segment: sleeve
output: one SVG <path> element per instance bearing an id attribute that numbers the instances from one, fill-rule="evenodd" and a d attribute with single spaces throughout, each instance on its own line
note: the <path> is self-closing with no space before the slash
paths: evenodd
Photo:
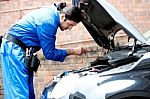
<path id="1" fill-rule="evenodd" d="M 48 23 L 43 23 L 45 24 L 39 25 L 37 27 L 37 31 L 40 42 L 41 47 L 43 51 L 43 53 L 46 59 L 57 61 L 59 61 L 63 62 L 65 58 L 67 55 L 67 51 L 65 50 L 60 49 L 56 49 L 55 46 L 56 36 L 55 36 L 57 31 L 57 27 L 54 25 L 52 25 Z"/>

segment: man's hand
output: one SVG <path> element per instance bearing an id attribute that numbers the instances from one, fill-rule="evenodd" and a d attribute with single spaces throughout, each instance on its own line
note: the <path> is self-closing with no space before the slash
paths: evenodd
<path id="1" fill-rule="evenodd" d="M 73 49 L 73 53 L 74 55 L 78 55 L 81 56 L 84 52 L 85 54 L 87 50 L 84 48 L 82 47 L 78 47 Z"/>
<path id="2" fill-rule="evenodd" d="M 86 53 L 87 49 L 82 47 L 76 47 L 78 48 L 73 48 L 67 49 L 68 56 L 69 55 L 77 55 L 81 56 L 82 54 Z"/>

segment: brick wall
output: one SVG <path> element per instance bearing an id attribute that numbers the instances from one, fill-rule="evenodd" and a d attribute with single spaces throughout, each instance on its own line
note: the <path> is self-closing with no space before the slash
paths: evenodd
<path id="1" fill-rule="evenodd" d="M 88 48 L 88 53 L 80 57 L 76 56 L 71 56 L 67 57 L 63 63 L 59 62 L 49 61 L 51 60 L 45 60 L 43 56 L 42 57 L 42 52 L 38 52 L 41 60 L 41 66 L 35 76 L 34 82 L 35 86 L 36 99 L 39 99 L 40 93 L 45 85 L 52 80 L 54 76 L 66 70 L 69 70 L 79 68 L 87 65 L 88 62 L 96 59 L 97 56 L 102 56 L 105 51 L 105 50 L 100 47 L 99 48 L 95 42 L 94 42 L 89 34 L 81 23 L 80 23 L 70 31 L 62 32 L 58 30 L 57 39 L 57 47 L 62 48 L 75 47 L 79 45 L 79 46 L 83 46 Z M 34 9 L 36 9 L 40 7 L 45 5 L 46 6 L 50 5 L 53 2 L 60 2 L 64 0 L 10 0 L 11 1 L 6 1 L 0 2 L 0 34 L 4 34 L 14 22 L 18 20 L 27 13 Z M 109 0 L 109 2 L 119 10 L 139 31 L 143 33 L 149 30 L 150 26 L 150 17 L 149 19 L 150 11 L 150 0 Z M 3 89 L 1 78 L 1 75 L 0 77 L 0 90 L 4 90 Z M 65 0 L 68 4 L 72 0 Z M 3 91 L 0 91 L 0 97 L 3 93 Z"/>
<path id="2" fill-rule="evenodd" d="M 150 8 L 149 10 L 150 4 L 150 0 L 109 0 L 110 3 L 117 8 L 118 8 L 118 12 L 119 11 L 134 25 L 139 31 L 143 33 L 147 32 L 150 28 L 150 20 L 149 22 L 150 18 L 149 16 L 150 14 Z"/>

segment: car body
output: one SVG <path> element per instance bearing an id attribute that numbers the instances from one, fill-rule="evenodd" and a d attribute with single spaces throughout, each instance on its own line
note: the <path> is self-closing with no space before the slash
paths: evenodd
<path id="1" fill-rule="evenodd" d="M 111 5 L 105 0 L 73 0 L 73 5 L 78 6 L 83 12 L 83 18 L 82 22 L 97 44 L 102 47 L 109 50 L 103 57 L 99 57 L 94 61 L 90 62 L 90 65 L 77 70 L 67 71 L 60 74 L 56 76 L 54 80 L 47 86 L 43 90 L 41 95 L 41 99 L 129 99 L 133 98 L 140 99 L 150 99 L 150 45 L 145 37 L 124 17 Z M 114 38 L 116 34 L 120 30 L 124 31 L 128 37 L 133 39 L 133 44 L 128 45 L 116 46 L 114 42 Z"/>

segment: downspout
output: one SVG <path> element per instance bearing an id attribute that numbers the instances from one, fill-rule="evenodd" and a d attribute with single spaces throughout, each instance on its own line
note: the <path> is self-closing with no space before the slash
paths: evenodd
<path id="1" fill-rule="evenodd" d="M 21 19 L 22 17 L 20 7 L 20 0 L 18 0 L 18 19 Z"/>
<path id="2" fill-rule="evenodd" d="M 92 39 L 80 40 L 76 41 L 68 42 L 57 44 L 55 45 L 61 47 L 62 47 L 62 46 L 74 44 L 83 43 L 93 42 L 95 40 L 91 38 Z"/>
<path id="3" fill-rule="evenodd" d="M 21 9 L 21 7 L 19 11 L 22 12 L 20 11 L 31 10 L 37 9 L 42 7 L 40 5 L 39 7 L 35 7 L 25 8 Z M 11 9 L 13 10 L 0 11 L 0 14 L 6 13 L 17 12 L 19 10 L 17 9 Z"/>

